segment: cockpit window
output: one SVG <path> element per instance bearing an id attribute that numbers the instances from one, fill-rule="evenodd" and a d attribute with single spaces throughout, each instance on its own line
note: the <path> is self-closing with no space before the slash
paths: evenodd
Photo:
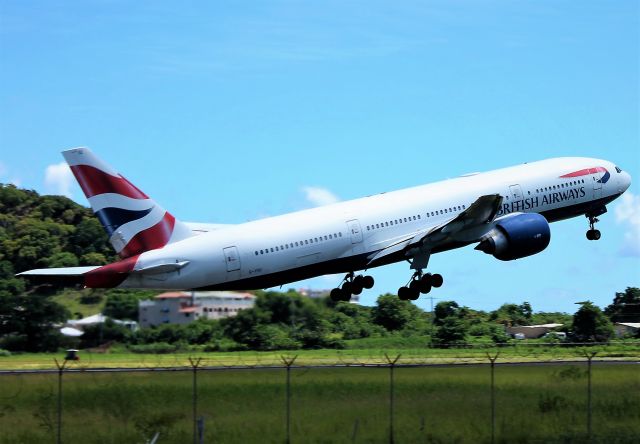
<path id="1" fill-rule="evenodd" d="M 615 168 L 617 172 L 617 173 L 621 173 L 623 171 L 617 166 L 615 166 Z"/>

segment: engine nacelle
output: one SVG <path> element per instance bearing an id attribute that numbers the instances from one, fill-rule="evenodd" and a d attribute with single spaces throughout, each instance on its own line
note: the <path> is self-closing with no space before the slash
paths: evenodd
<path id="1" fill-rule="evenodd" d="M 511 216 L 497 222 L 495 228 L 489 233 L 488 237 L 484 238 L 475 249 L 492 255 L 498 259 L 505 261 L 517 259 L 529 256 L 541 252 L 549 245 L 550 239 L 550 229 L 549 224 L 543 215 L 535 213 L 528 213 Z"/>

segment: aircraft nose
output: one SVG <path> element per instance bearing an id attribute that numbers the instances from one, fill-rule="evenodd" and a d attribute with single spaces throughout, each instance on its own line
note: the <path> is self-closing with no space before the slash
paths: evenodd
<path id="1" fill-rule="evenodd" d="M 625 192 L 630 186 L 631 182 L 631 178 L 630 174 L 625 171 L 624 171 L 620 173 L 619 185 L 620 189 L 621 192 Z"/>

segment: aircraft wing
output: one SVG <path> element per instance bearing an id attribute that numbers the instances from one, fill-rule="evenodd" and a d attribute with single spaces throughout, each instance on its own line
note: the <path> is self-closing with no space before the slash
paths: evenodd
<path id="1" fill-rule="evenodd" d="M 485 226 L 494 220 L 501 206 L 502 198 L 499 194 L 481 196 L 466 209 L 451 219 L 441 224 L 421 230 L 377 252 L 369 259 L 368 266 L 392 254 L 403 251 L 406 253 L 415 248 L 429 251 L 435 247 L 450 242 L 474 242 L 490 228 Z"/>

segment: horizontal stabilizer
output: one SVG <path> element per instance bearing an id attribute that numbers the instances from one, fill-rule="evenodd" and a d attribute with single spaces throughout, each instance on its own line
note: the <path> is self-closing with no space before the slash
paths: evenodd
<path id="1" fill-rule="evenodd" d="M 18 273 L 17 276 L 25 278 L 37 284 L 45 283 L 69 286 L 83 283 L 85 274 L 101 267 L 99 266 L 87 266 L 83 267 L 70 267 L 60 268 L 36 269 Z"/>

